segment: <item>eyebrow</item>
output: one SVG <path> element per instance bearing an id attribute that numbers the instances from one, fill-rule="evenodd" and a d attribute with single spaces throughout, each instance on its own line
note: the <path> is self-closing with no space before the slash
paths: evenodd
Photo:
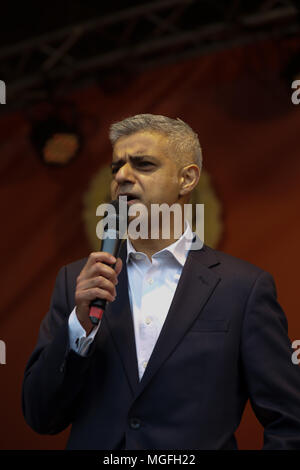
<path id="1" fill-rule="evenodd" d="M 152 155 L 128 155 L 129 159 L 132 161 L 140 161 L 144 159 L 154 159 L 156 158 Z M 112 168 L 120 165 L 124 163 L 125 163 L 125 159 L 121 159 L 123 158 L 120 159 L 116 161 L 111 163 L 111 166 Z"/>

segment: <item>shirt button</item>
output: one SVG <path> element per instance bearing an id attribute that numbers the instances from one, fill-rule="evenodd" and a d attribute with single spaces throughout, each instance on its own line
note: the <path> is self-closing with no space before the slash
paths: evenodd
<path id="1" fill-rule="evenodd" d="M 141 424 L 141 421 L 137 418 L 131 418 L 129 424 L 131 428 L 136 430 L 140 428 Z"/>
<path id="2" fill-rule="evenodd" d="M 142 364 L 144 368 L 145 369 L 147 365 L 148 361 L 144 361 Z"/>
<path id="3" fill-rule="evenodd" d="M 152 321 L 150 317 L 147 317 L 146 319 L 146 323 L 148 326 L 151 322 Z"/>

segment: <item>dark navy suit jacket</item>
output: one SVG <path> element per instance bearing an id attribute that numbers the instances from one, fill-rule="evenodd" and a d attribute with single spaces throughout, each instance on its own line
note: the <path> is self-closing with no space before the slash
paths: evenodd
<path id="1" fill-rule="evenodd" d="M 76 279 L 85 263 L 85 259 L 63 267 L 58 274 L 49 312 L 42 322 L 37 345 L 27 364 L 23 385 L 23 410 L 26 421 L 37 433 L 56 434 L 72 424 L 67 449 L 237 449 L 234 433 L 239 425 L 246 402 L 249 398 L 254 411 L 264 428 L 264 449 L 300 449 L 300 368 L 291 362 L 292 348 L 287 333 L 287 321 L 276 299 L 276 290 L 272 276 L 254 265 L 207 247 L 189 253 L 164 325 L 141 381 L 139 381 L 133 324 L 128 294 L 128 283 L 126 265 L 126 244 L 122 249 L 123 268 L 119 276 L 116 300 L 107 306 L 101 325 L 87 356 L 83 357 L 69 349 L 68 328 L 68 317 L 73 309 Z"/>

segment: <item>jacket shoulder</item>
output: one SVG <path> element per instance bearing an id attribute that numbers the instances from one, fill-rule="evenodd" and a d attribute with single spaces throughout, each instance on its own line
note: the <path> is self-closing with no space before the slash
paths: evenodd
<path id="1" fill-rule="evenodd" d="M 203 249 L 206 257 L 215 260 L 215 264 L 219 272 L 228 276 L 245 278 L 256 278 L 265 271 L 260 267 L 246 260 L 237 257 L 219 250 L 214 249 L 204 244 Z"/>

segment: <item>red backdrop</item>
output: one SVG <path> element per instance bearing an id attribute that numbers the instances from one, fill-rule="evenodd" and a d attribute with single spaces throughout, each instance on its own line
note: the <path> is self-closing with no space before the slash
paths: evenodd
<path id="1" fill-rule="evenodd" d="M 292 340 L 300 338 L 298 276 L 300 227 L 299 214 L 300 195 L 299 190 L 300 161 L 298 144 L 300 108 L 292 104 L 289 91 L 280 79 L 280 70 L 289 50 L 296 49 L 300 44 L 299 39 L 279 43 L 268 42 L 207 56 L 127 77 L 121 77 L 118 89 L 109 91 L 97 85 L 76 91 L 71 98 L 77 103 L 85 145 L 78 158 L 65 168 L 48 168 L 39 161 L 29 142 L 30 123 L 24 112 L 12 113 L 0 118 L 0 167 L 2 228 L 0 339 L 6 342 L 7 363 L 0 366 L 1 389 L 0 412 L 0 449 L 61 449 L 65 446 L 68 430 L 57 436 L 38 436 L 24 422 L 21 409 L 21 383 L 26 362 L 35 344 L 40 322 L 47 310 L 56 274 L 60 266 L 88 254 L 90 250 L 82 222 L 82 197 L 95 171 L 110 159 L 111 151 L 107 135 L 110 123 L 136 113 L 164 114 L 171 117 L 179 117 L 189 123 L 198 133 L 203 148 L 205 169 L 209 172 L 223 208 L 224 236 L 218 248 L 256 264 L 274 274 L 280 302 L 286 312 L 289 324 L 289 335 Z M 248 405 L 237 435 L 240 449 L 259 449 L 262 443 L 262 429 Z"/>

